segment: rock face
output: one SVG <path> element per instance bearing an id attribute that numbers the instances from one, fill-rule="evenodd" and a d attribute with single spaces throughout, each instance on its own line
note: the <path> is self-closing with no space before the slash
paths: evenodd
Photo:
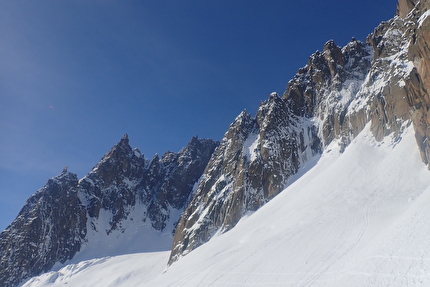
<path id="1" fill-rule="evenodd" d="M 320 142 L 313 124 L 307 118 L 295 116 L 287 102 L 276 94 L 272 94 L 269 99 L 261 104 L 254 119 L 245 112 L 241 113 L 230 126 L 221 143 L 213 155 L 205 171 L 192 201 L 183 214 L 179 222 L 175 236 L 171 260 L 175 260 L 177 256 L 188 252 L 210 239 L 217 230 L 226 231 L 234 227 L 243 215 L 250 211 L 254 211 L 278 194 L 285 186 L 290 176 L 296 173 L 301 164 L 320 152 Z"/>
<path id="2" fill-rule="evenodd" d="M 329 145 L 336 144 L 342 152 L 367 124 L 377 140 L 382 140 L 385 135 L 399 134 L 406 125 L 413 124 L 423 161 L 428 164 L 430 159 L 429 128 L 430 120 L 429 115 L 430 61 L 429 63 L 430 23 L 428 19 L 430 1 L 400 0 L 395 18 L 380 24 L 364 43 L 353 39 L 344 47 L 339 47 L 331 40 L 325 44 L 322 52 L 317 52 L 310 57 L 307 64 L 290 80 L 282 98 L 272 95 L 260 107 L 254 118 L 245 113 L 240 114 L 230 127 L 206 168 L 202 179 L 193 199 L 182 215 L 176 230 L 170 259 L 171 263 L 207 241 L 217 232 L 223 232 L 233 228 L 243 215 L 258 208 L 277 194 L 288 184 L 288 180 L 309 158 L 318 154 Z"/>
<path id="3" fill-rule="evenodd" d="M 45 186 L 32 196 L 28 200 L 16 219 L 0 236 L 0 286 L 14 286 L 24 278 L 30 277 L 50 269 L 57 260 L 63 262 L 72 258 L 79 249 L 86 235 L 86 209 L 77 196 L 77 188 L 78 180 L 75 174 L 69 172 L 65 169 L 60 175 L 49 180 Z"/>
<path id="4" fill-rule="evenodd" d="M 267 101 L 261 104 L 254 118 L 244 112 L 240 114 L 232 124 L 209 162 L 193 200 L 182 215 L 176 231 L 170 261 L 174 261 L 207 241 L 218 231 L 224 232 L 234 227 L 243 215 L 260 207 L 280 192 L 288 183 L 288 179 L 297 172 L 300 167 L 311 158 L 320 154 L 323 148 L 336 138 L 342 138 L 342 143 L 345 147 L 352 137 L 351 130 L 357 134 L 366 125 L 366 115 L 361 112 L 352 117 L 362 122 L 359 128 L 348 124 L 351 118 L 346 118 L 347 108 L 362 85 L 371 66 L 373 55 L 371 47 L 354 39 L 342 49 L 331 40 L 325 44 L 323 52 L 316 52 L 290 82 L 282 98 L 272 93 Z"/>
<path id="5" fill-rule="evenodd" d="M 430 1 L 421 1 L 411 11 L 406 19 L 413 23 L 411 34 L 411 40 L 408 52 L 408 59 L 412 61 L 416 67 L 410 75 L 410 79 L 405 86 L 408 102 L 411 107 L 410 116 L 413 121 L 416 133 L 417 142 L 420 148 L 422 160 L 430 166 L 430 143 L 428 140 L 430 137 L 430 116 L 429 112 L 430 106 L 430 96 L 429 98 L 430 85 L 430 18 L 428 17 L 430 8 Z"/>
<path id="6" fill-rule="evenodd" d="M 306 66 L 300 69 L 293 79 L 289 81 L 287 88 L 282 97 L 289 103 L 292 108 L 293 113 L 298 116 L 309 118 L 314 120 L 318 130 L 319 136 L 324 146 L 329 144 L 334 138 L 341 138 L 345 146 L 349 143 L 351 131 L 355 135 L 364 127 L 366 120 L 361 112 L 358 111 L 353 117 L 347 116 L 348 107 L 362 87 L 363 84 L 372 64 L 373 52 L 370 46 L 354 39 L 343 48 L 339 47 L 331 40 L 326 43 L 322 52 L 318 51 L 310 57 Z M 352 120 L 358 122 L 353 125 L 348 123 Z M 353 132 L 348 128 L 353 127 Z"/>
<path id="7" fill-rule="evenodd" d="M 207 241 L 217 232 L 225 232 L 233 228 L 244 215 L 259 208 L 284 189 L 293 175 L 311 159 L 317 158 L 325 148 L 334 148 L 342 152 L 367 124 L 378 141 L 390 134 L 399 135 L 404 127 L 413 124 L 423 161 L 430 166 L 430 98 L 428 93 L 430 86 L 430 0 L 399 0 L 394 18 L 379 25 L 368 37 L 365 43 L 353 39 L 344 47 L 338 47 L 332 39 L 325 44 L 322 51 L 314 53 L 288 84 L 282 96 L 272 93 L 267 100 L 261 103 L 254 117 L 243 111 L 229 127 L 220 143 L 193 138 L 187 146 L 178 153 L 169 152 L 160 157 L 156 156 L 151 160 L 145 159 L 139 151 L 131 149 L 126 135 L 82 180 L 67 171 L 48 181 L 47 185 L 30 198 L 15 221 L 0 236 L 0 286 L 15 286 L 24 279 L 50 269 L 57 262 L 65 262 L 90 243 L 94 234 L 110 235 L 127 232 L 130 221 L 149 224 L 153 230 L 174 232 L 170 264 Z"/>
<path id="8" fill-rule="evenodd" d="M 24 279 L 49 270 L 57 262 L 64 262 L 74 257 L 91 239 L 90 234 L 100 233 L 107 237 L 113 232 L 125 232 L 126 227 L 124 223 L 131 219 L 131 210 L 138 218 L 133 219 L 143 224 L 148 221 L 154 230 L 161 231 L 165 230 L 167 222 L 179 220 L 177 209 L 180 213 L 187 204 L 194 185 L 198 180 L 218 143 L 211 140 L 193 138 L 188 145 L 178 153 L 168 152 L 160 159 L 157 155 L 150 161 L 144 158 L 137 149 L 133 150 L 129 145 L 128 137 L 124 136 L 82 180 L 78 180 L 76 175 L 65 170 L 58 176 L 49 180 L 45 186 L 30 197 L 17 217 L 9 227 L 0 234 L 0 286 L 15 286 Z M 109 221 L 100 223 L 103 219 L 99 218 L 102 212 L 109 215 Z M 102 230 L 100 226 L 107 227 Z M 173 229 L 167 232 L 173 233 Z"/>

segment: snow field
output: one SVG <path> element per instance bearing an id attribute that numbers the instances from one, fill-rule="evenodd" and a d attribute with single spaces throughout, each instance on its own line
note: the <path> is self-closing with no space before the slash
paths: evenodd
<path id="1" fill-rule="evenodd" d="M 242 219 L 235 228 L 224 234 L 219 234 L 166 269 L 169 252 L 135 254 L 87 261 L 36 277 L 26 283 L 25 287 L 66 286 L 430 286 L 430 208 L 430 173 L 420 159 L 411 125 L 405 131 L 398 143 L 393 137 L 386 137 L 383 142 L 375 142 L 367 126 L 341 154 L 335 142 L 329 146 L 313 167 L 297 179 L 278 196 L 254 213 Z"/>
<path id="2" fill-rule="evenodd" d="M 157 252 L 149 253 L 140 253 L 101 258 L 102 259 L 95 259 L 79 262 L 81 263 L 67 265 L 58 271 L 49 272 L 33 278 L 28 281 L 23 286 L 27 287 L 30 286 L 36 287 L 49 286 L 65 286 L 88 287 L 101 286 L 105 287 L 124 286 L 143 286 L 140 284 L 145 284 L 145 279 L 150 278 L 162 273 L 165 268 L 168 257 L 170 252 Z"/>

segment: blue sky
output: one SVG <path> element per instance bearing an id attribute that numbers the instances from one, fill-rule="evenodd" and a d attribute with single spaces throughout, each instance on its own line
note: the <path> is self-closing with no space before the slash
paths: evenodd
<path id="1" fill-rule="evenodd" d="M 59 174 L 65 165 L 81 179 L 126 132 L 129 136 L 131 145 L 138 148 L 149 158 L 170 150 L 177 152 L 194 136 L 220 140 L 230 124 L 244 108 L 253 115 L 260 104 L 273 90 L 282 95 L 288 81 L 316 50 L 321 50 L 325 42 L 331 38 L 342 47 L 353 37 L 363 41 L 381 21 L 390 19 L 395 13 L 397 0 L 327 1 L 308 0 L 302 1 L 224 1 L 136 1 L 87 0 L 27 1 L 0 1 L 0 229 L 4 229 L 16 216 L 28 197 L 44 185 L 49 178 Z"/>

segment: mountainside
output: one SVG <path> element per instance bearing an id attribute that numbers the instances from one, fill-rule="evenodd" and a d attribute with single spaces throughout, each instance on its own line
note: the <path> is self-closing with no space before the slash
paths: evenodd
<path id="1" fill-rule="evenodd" d="M 321 153 L 333 140 L 337 140 L 342 150 L 370 123 L 370 129 L 377 141 L 394 132 L 399 137 L 405 122 L 412 121 L 423 161 L 429 164 L 428 121 L 428 95 L 424 79 L 427 75 L 428 59 L 426 36 L 427 10 L 429 5 L 427 1 L 416 3 L 408 1 L 399 3 L 397 15 L 389 21 L 381 23 L 367 39 L 367 44 L 353 39 L 344 47 L 339 47 L 331 40 L 326 43 L 322 52 L 317 51 L 289 82 L 281 99 L 273 93 L 267 101 L 261 104 L 254 118 L 245 113 L 240 114 L 230 127 L 208 165 L 193 200 L 182 215 L 176 230 L 170 263 L 208 241 L 215 233 L 230 230 L 247 212 L 255 210 L 279 193 L 301 166 L 312 156 Z"/>
<path id="2" fill-rule="evenodd" d="M 389 223 L 398 228 L 414 217 L 407 213 L 409 203 L 427 192 L 429 173 L 421 167 L 430 167 L 429 116 L 430 60 L 430 0 L 399 0 L 396 14 L 391 20 L 381 23 L 367 38 L 365 43 L 353 38 L 347 45 L 339 48 L 332 39 L 325 44 L 322 51 L 317 51 L 289 82 L 282 96 L 273 93 L 259 107 L 254 117 L 243 111 L 230 125 L 221 142 L 193 138 L 187 146 L 178 153 L 169 152 L 151 160 L 145 159 L 139 151 L 130 147 L 126 135 L 81 181 L 66 169 L 29 199 L 14 222 L 0 236 L 0 286 L 14 286 L 26 279 L 66 262 L 73 263 L 88 259 L 129 253 L 170 250 L 168 273 L 181 275 L 188 264 L 206 274 L 210 268 L 199 259 L 216 260 L 218 251 L 224 260 L 240 260 L 240 256 L 229 259 L 229 251 L 252 259 L 251 263 L 238 272 L 252 273 L 266 253 L 271 257 L 285 244 L 284 256 L 293 258 L 289 264 L 284 265 L 293 281 L 312 286 L 322 276 L 328 280 L 329 271 L 334 272 L 350 259 L 358 261 L 358 272 L 385 272 L 385 267 L 396 269 L 382 259 L 379 267 L 367 269 L 366 263 L 375 250 L 386 256 L 396 254 L 397 248 L 408 250 L 405 243 L 386 241 L 376 232 Z M 242 218 L 254 212 L 249 218 L 259 218 L 256 233 L 250 231 L 252 224 L 242 224 L 242 233 L 259 238 L 252 247 L 253 255 L 239 248 L 227 248 L 227 241 L 240 246 L 232 234 L 239 234 L 235 227 Z M 151 282 L 157 285 L 168 285 L 170 274 Z M 206 256 L 195 248 L 207 251 L 206 244 L 214 246 L 214 254 Z M 387 243 L 388 249 L 373 246 L 371 241 L 376 239 Z M 213 263 L 220 273 L 233 265 Z M 280 233 L 273 233 L 265 227 L 276 223 Z M 369 257 L 357 257 L 359 253 L 348 253 L 355 248 L 366 253 Z M 408 151 L 417 151 L 413 159 L 407 161 Z M 420 209 L 427 200 L 423 195 L 422 203 L 413 205 Z M 404 233 L 386 230 L 387 236 Z M 402 159 L 409 170 L 401 172 Z M 275 199 L 272 209 L 265 204 Z M 339 275 L 336 282 L 348 282 Z M 424 235 L 417 230 L 411 229 L 419 237 Z M 314 220 L 322 220 L 321 225 L 314 225 Z M 301 256 L 296 249 L 306 249 Z M 314 165 L 310 175 L 304 173 Z M 281 213 L 282 205 L 289 209 Z M 369 217 L 374 221 L 369 229 Z M 315 236 L 325 241 L 312 240 Z M 276 215 L 267 215 L 268 209 Z M 415 260 L 410 267 L 417 268 Z M 389 158 L 400 157 L 398 162 Z M 289 223 L 280 227 L 281 221 Z M 421 164 L 417 163 L 419 153 Z"/>
<path id="3" fill-rule="evenodd" d="M 295 181 L 262 208 L 240 220 L 236 227 L 225 233 L 218 233 L 209 241 L 166 268 L 169 252 L 143 253 L 89 260 L 66 266 L 33 278 L 26 283 L 25 287 L 91 286 L 114 286 L 118 287 L 143 286 L 320 286 L 334 287 L 355 286 L 429 286 L 430 251 L 429 247 L 430 227 L 428 223 L 430 199 L 430 174 L 420 157 L 412 126 L 405 127 L 400 141 L 393 134 L 376 142 L 368 124 L 344 151 L 340 152 L 339 140 L 334 140 L 322 154 L 311 159 L 294 177 Z"/>
<path id="4" fill-rule="evenodd" d="M 24 279 L 48 271 L 58 262 L 63 263 L 75 257 L 78 252 L 79 259 L 88 259 L 95 256 L 117 255 L 114 245 L 127 245 L 131 241 L 140 243 L 140 248 L 127 250 L 127 246 L 121 246 L 122 252 L 169 250 L 175 225 L 180 214 L 187 204 L 194 185 L 199 178 L 211 155 L 218 143 L 211 140 L 193 138 L 188 145 L 178 153 L 168 152 L 160 158 L 156 156 L 150 161 L 144 158 L 139 150 L 130 148 L 128 138 L 124 136 L 83 179 L 78 180 L 76 175 L 64 169 L 60 175 L 49 180 L 45 186 L 30 197 L 12 224 L 0 234 L 0 286 L 14 286 Z M 154 236 L 147 238 L 151 232 L 171 234 L 158 239 L 158 243 L 153 243 Z M 85 252 L 79 254 L 80 249 Z"/>

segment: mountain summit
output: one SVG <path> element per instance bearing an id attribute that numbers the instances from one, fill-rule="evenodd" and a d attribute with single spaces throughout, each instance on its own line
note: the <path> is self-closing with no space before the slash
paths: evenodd
<path id="1" fill-rule="evenodd" d="M 180 213 L 187 204 L 194 185 L 201 175 L 210 157 L 218 143 L 211 140 L 193 138 L 179 153 L 167 152 L 160 159 L 157 155 L 151 160 L 145 159 L 139 151 L 130 147 L 126 134 L 83 179 L 78 180 L 76 175 L 64 169 L 61 174 L 49 180 L 46 185 L 29 198 L 16 219 L 0 234 L 0 286 L 15 286 L 23 280 L 49 270 L 57 263 L 63 263 L 77 256 L 81 259 L 88 259 L 94 256 L 118 255 L 123 253 L 164 250 L 170 248 L 173 229 Z M 140 241 L 141 248 L 127 249 L 127 245 L 135 246 L 134 241 Z M 148 240 L 148 233 L 160 234 Z M 158 237 L 158 243 L 150 242 Z M 162 236 L 163 232 L 169 235 Z"/>
<path id="2" fill-rule="evenodd" d="M 428 177 L 413 160 L 404 162 L 414 174 L 402 175 L 402 169 L 392 167 L 389 155 L 404 156 L 414 139 L 421 162 L 430 167 L 430 94 L 430 0 L 399 0 L 396 15 L 390 20 L 382 23 L 362 42 L 353 38 L 343 48 L 331 40 L 309 58 L 307 62 L 288 83 L 282 96 L 274 93 L 261 103 L 254 117 L 243 110 L 228 128 L 221 142 L 194 138 L 179 153 L 167 152 L 160 158 L 157 154 L 149 161 L 136 149 L 131 148 L 126 134 L 85 177 L 80 180 L 66 169 L 29 198 L 18 216 L 0 236 L 0 286 L 17 286 L 25 280 L 62 264 L 81 260 L 139 252 L 170 250 L 168 271 L 181 275 L 181 263 L 201 248 L 209 252 L 204 246 L 227 239 L 229 234 L 253 234 L 266 249 L 271 243 L 278 247 L 282 243 L 270 241 L 270 234 L 276 237 L 281 234 L 263 226 L 262 214 L 275 223 L 275 214 L 282 215 L 290 234 L 297 234 L 307 240 L 314 233 L 333 245 L 326 256 L 317 250 L 323 243 L 316 246 L 287 235 L 286 250 L 298 258 L 291 268 L 299 266 L 293 276 L 303 275 L 304 285 L 311 285 L 328 270 L 346 258 L 347 254 L 364 240 L 381 239 L 376 231 L 384 225 L 373 224 L 369 231 L 369 217 L 398 226 L 397 221 L 408 208 L 404 201 L 412 202 L 424 191 Z M 259 227 L 268 233 L 262 236 L 241 225 L 241 231 L 234 232 L 241 220 L 252 213 Z M 245 252 L 238 247 L 228 248 L 225 243 L 222 250 L 215 250 L 212 259 L 229 249 L 233 259 L 236 252 Z M 310 256 L 302 259 L 291 242 L 297 243 Z M 295 182 L 293 195 L 278 195 Z M 284 205 L 297 213 L 282 211 L 279 196 L 286 200 Z M 380 159 L 384 171 L 378 176 L 378 164 L 372 158 Z M 255 265 L 253 254 L 263 255 L 255 248 L 252 254 L 245 253 Z M 330 209 L 340 209 L 329 214 L 323 207 L 324 203 Z M 345 219 L 345 228 L 339 231 L 338 223 Z M 264 206 L 271 200 L 276 201 L 271 209 Z M 415 187 L 409 192 L 405 186 L 406 182 Z M 397 178 L 390 176 L 389 168 L 396 172 Z M 316 193 L 317 183 L 321 184 L 322 192 Z M 302 175 L 310 182 L 298 181 Z M 365 204 L 362 210 L 353 204 Z M 239 246 L 247 239 L 237 242 L 230 238 Z M 382 184 L 384 179 L 395 183 Z M 378 268 L 384 270 L 385 260 Z M 377 249 L 373 244 L 367 251 Z M 366 158 L 357 156 L 361 151 Z M 393 206 L 383 205 L 386 200 Z M 309 169 L 312 176 L 305 177 Z M 340 158 L 331 161 L 327 157 Z M 391 242 L 387 246 L 397 246 Z"/>

